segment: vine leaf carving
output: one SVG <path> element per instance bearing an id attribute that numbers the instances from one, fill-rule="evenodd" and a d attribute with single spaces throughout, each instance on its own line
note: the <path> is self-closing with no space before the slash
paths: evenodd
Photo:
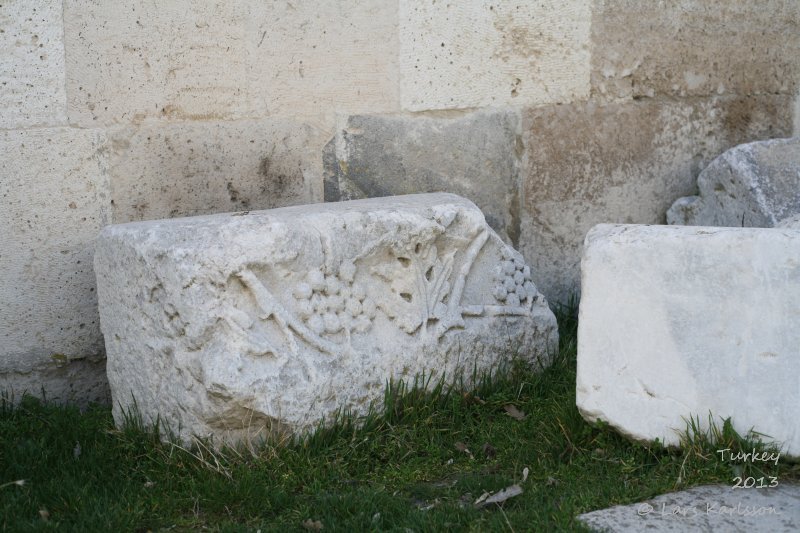
<path id="1" fill-rule="evenodd" d="M 381 308 L 405 332 L 411 334 L 421 328 L 424 335 L 429 321 L 442 319 L 449 311 L 445 302 L 452 286 L 450 282 L 456 250 L 452 250 L 440 257 L 437 246 L 432 243 L 418 243 L 412 247 L 391 251 L 389 259 L 372 267 L 372 272 L 391 286 L 391 290 L 381 298 Z"/>

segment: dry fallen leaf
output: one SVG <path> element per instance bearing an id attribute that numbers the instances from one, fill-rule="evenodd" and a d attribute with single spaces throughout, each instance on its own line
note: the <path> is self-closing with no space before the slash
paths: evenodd
<path id="1" fill-rule="evenodd" d="M 504 502 L 511 498 L 521 495 L 524 492 L 520 485 L 514 484 L 492 495 L 488 495 L 485 493 L 474 503 L 478 507 L 484 507 L 493 503 L 499 504 Z"/>
<path id="2" fill-rule="evenodd" d="M 520 421 L 525 420 L 527 415 L 523 412 L 513 405 L 509 404 L 510 405 L 503 406 L 507 414 L 516 420 Z"/>
<path id="3" fill-rule="evenodd" d="M 454 446 L 458 451 L 465 453 L 470 456 L 471 459 L 475 459 L 472 453 L 463 442 L 456 442 Z"/>
<path id="4" fill-rule="evenodd" d="M 554 486 L 559 484 L 560 483 L 557 479 L 552 477 L 548 477 L 546 481 L 546 485 L 549 486 Z"/>
<path id="5" fill-rule="evenodd" d="M 49 520 L 50 514 L 48 510 L 44 508 L 43 508 L 39 510 L 40 517 L 45 521 Z"/>
<path id="6" fill-rule="evenodd" d="M 310 531 L 320 531 L 323 529 L 323 525 L 320 520 L 316 520 L 306 519 L 302 524 L 303 528 Z"/>
<path id="7" fill-rule="evenodd" d="M 496 448 L 489 443 L 487 442 L 488 443 L 484 443 L 482 449 L 484 453 L 487 458 L 493 458 L 495 457 L 497 452 Z"/>

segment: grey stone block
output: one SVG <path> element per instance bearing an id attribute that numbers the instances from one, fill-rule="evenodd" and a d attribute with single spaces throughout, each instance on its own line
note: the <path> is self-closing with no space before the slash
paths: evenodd
<path id="1" fill-rule="evenodd" d="M 482 209 L 490 226 L 506 240 L 516 245 L 519 238 L 518 198 L 517 187 L 521 149 L 518 114 L 512 111 L 486 111 L 451 117 L 425 117 L 382 115 L 352 115 L 323 151 L 325 201 L 335 201 L 428 192 L 451 192 L 468 198 Z"/>

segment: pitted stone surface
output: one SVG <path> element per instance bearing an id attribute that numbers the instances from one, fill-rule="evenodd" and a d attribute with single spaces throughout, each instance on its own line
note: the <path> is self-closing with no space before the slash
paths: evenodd
<path id="1" fill-rule="evenodd" d="M 781 444 L 786 455 L 800 456 L 800 418 L 796 415 L 800 399 L 800 327 L 800 231 L 787 229 L 723 228 L 674 226 L 598 225 L 586 237 L 582 266 L 582 292 L 578 335 L 577 406 L 588 421 L 603 420 L 631 438 L 677 445 L 690 417 L 698 417 L 704 429 L 710 412 L 716 422 L 731 417 L 734 428 L 742 435 L 753 429 Z"/>
<path id="2" fill-rule="evenodd" d="M 0 392 L 12 395 L 18 400 L 25 393 L 40 396 L 43 392 L 50 401 L 84 403 L 109 400 L 103 365 L 103 340 L 100 332 L 94 277 L 91 266 L 95 239 L 100 229 L 110 221 L 110 195 L 107 173 L 107 137 L 102 130 L 58 127 L 0 131 L 0 195 L 3 205 L 0 215 L 0 351 Z"/>
<path id="3" fill-rule="evenodd" d="M 520 254 L 500 241 L 473 203 L 451 194 L 430 194 L 300 206 L 264 211 L 134 223 L 107 227 L 100 236 L 95 262 L 102 329 L 106 339 L 109 379 L 117 422 L 134 403 L 147 421 L 159 416 L 186 441 L 193 435 L 215 437 L 216 442 L 260 438 L 269 432 L 306 431 L 341 408 L 361 414 L 381 399 L 387 380 L 410 379 L 422 372 L 447 378 L 493 369 L 517 351 L 533 363 L 544 363 L 557 341 L 556 323 Z"/>
<path id="4" fill-rule="evenodd" d="M 683 491 L 664 495 L 639 503 L 617 506 L 580 515 L 578 520 L 594 531 L 599 531 L 616 533 L 645 531 L 687 533 L 692 532 L 721 533 L 763 531 L 792 533 L 800 530 L 800 486 L 780 484 L 773 488 L 732 490 L 730 485 L 713 485 L 697 487 Z"/>
<path id="5" fill-rule="evenodd" d="M 34 126 L 60 126 L 66 124 L 66 102 L 63 19 L 61 2 L 23 1 L 5 2 L 0 5 L 0 128 L 4 129 Z"/>
<path id="6" fill-rule="evenodd" d="M 698 177 L 699 195 L 677 199 L 666 215 L 669 224 L 739 227 L 773 227 L 784 218 L 800 213 L 800 137 L 748 143 L 728 150 L 712 162 Z"/>

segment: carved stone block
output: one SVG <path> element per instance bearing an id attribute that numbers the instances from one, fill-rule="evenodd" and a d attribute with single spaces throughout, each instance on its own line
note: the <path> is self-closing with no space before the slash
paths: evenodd
<path id="1" fill-rule="evenodd" d="M 95 258 L 101 325 L 105 337 L 115 418 L 119 423 L 134 403 L 147 422 L 159 417 L 185 441 L 195 435 L 227 442 L 257 439 L 271 433 L 306 431 L 341 409 L 364 414 L 372 402 L 381 402 L 387 380 L 412 379 L 417 373 L 448 380 L 494 369 L 517 353 L 531 362 L 545 364 L 558 339 L 555 320 L 521 256 L 489 228 L 480 210 L 467 200 L 451 194 L 424 194 L 108 226 L 101 234 Z"/>

